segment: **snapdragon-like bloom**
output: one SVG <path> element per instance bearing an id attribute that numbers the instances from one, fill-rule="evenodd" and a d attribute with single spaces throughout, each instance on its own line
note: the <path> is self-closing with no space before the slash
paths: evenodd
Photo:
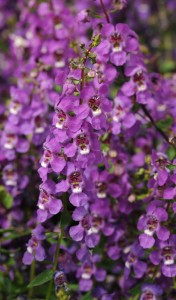
<path id="1" fill-rule="evenodd" d="M 140 258 L 143 254 L 142 248 L 138 245 L 140 244 L 135 244 L 131 246 L 130 249 L 129 253 L 126 259 L 125 266 L 127 268 L 125 274 L 126 272 L 125 276 L 128 276 L 129 272 L 130 274 L 130 269 L 132 268 L 134 269 L 135 277 L 137 278 L 141 278 L 145 274 L 147 267 L 146 263 L 140 260 Z"/>
<path id="2" fill-rule="evenodd" d="M 147 300 L 151 299 L 152 300 L 156 300 L 158 296 L 162 295 L 162 291 L 161 287 L 160 287 L 156 285 L 149 284 L 145 284 L 142 288 L 142 294 L 140 298 L 140 300 Z"/>
<path id="3" fill-rule="evenodd" d="M 133 52 L 138 49 L 138 43 L 136 34 L 129 28 L 127 24 L 123 24 L 119 23 L 114 27 L 113 25 L 109 24 L 105 25 L 103 28 L 102 32 L 103 36 L 108 37 L 108 47 L 111 48 L 110 61 L 116 65 L 117 66 L 121 66 L 125 64 L 127 60 L 127 56 L 128 52 Z"/>
<path id="4" fill-rule="evenodd" d="M 168 229 L 164 226 L 162 226 L 160 222 L 167 221 L 168 217 L 168 215 L 165 209 L 161 207 L 157 207 L 157 204 L 153 203 L 152 203 L 148 205 L 147 210 L 147 214 L 143 216 L 141 216 L 138 222 L 138 229 L 144 231 L 144 233 L 139 236 L 140 245 L 144 248 L 150 248 L 154 245 L 155 241 L 155 240 L 153 236 L 156 232 L 156 234 L 159 240 L 166 241 L 169 237 L 170 233 Z"/>
<path id="5" fill-rule="evenodd" d="M 37 212 L 38 216 L 38 219 L 41 223 L 45 221 L 50 217 L 60 212 L 60 211 L 62 207 L 62 201 L 59 199 L 55 198 L 53 194 L 54 192 L 54 188 L 53 184 L 49 182 L 44 182 L 40 187 L 40 194 L 38 204 L 38 208 L 39 208 Z"/>
<path id="6" fill-rule="evenodd" d="M 32 236 L 30 240 L 28 241 L 27 246 L 27 250 L 24 254 L 23 259 L 23 263 L 28 265 L 29 263 L 29 266 L 34 259 L 35 259 L 38 261 L 43 261 L 45 258 L 45 251 L 43 247 L 41 245 L 41 240 L 45 239 L 44 230 L 44 228 L 39 224 L 32 232 Z"/>
<path id="7" fill-rule="evenodd" d="M 176 267 L 175 260 L 176 252 L 175 245 L 176 247 L 175 240 L 175 235 L 171 235 L 167 242 L 160 242 L 158 250 L 154 250 L 150 255 L 150 259 L 154 265 L 157 265 L 161 263 L 161 268 L 163 275 L 165 275 L 167 277 L 174 277 L 176 274 Z"/>

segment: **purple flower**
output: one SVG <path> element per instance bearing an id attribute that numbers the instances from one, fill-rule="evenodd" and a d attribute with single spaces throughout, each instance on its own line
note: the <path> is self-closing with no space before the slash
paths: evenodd
<path id="1" fill-rule="evenodd" d="M 62 97 L 59 103 L 55 108 L 55 114 L 53 119 L 53 123 L 58 129 L 63 130 L 69 129 L 70 131 L 75 132 L 79 130 L 82 124 L 83 120 L 87 117 L 88 113 L 88 109 L 83 105 L 79 107 L 79 100 L 77 97 L 71 96 L 65 96 L 63 97 Z"/>
<path id="2" fill-rule="evenodd" d="M 56 271 L 54 274 L 54 282 L 56 290 L 57 291 L 60 287 L 61 289 L 61 287 L 65 289 L 66 292 L 68 290 L 66 277 L 64 272 L 62 271 Z"/>
<path id="3" fill-rule="evenodd" d="M 157 153 L 154 151 L 152 151 L 152 163 L 154 167 L 154 171 L 156 171 L 157 172 L 156 179 L 159 186 L 163 186 L 166 182 L 169 176 L 169 169 L 167 167 L 169 163 L 169 162 L 166 156 L 161 153 Z"/>
<path id="4" fill-rule="evenodd" d="M 157 300 L 157 296 L 163 295 L 162 294 L 162 289 L 159 285 L 145 284 L 144 286 L 143 284 L 142 290 L 142 294 L 140 298 L 140 300 L 149 300 L 149 299 L 153 300 Z"/>
<path id="5" fill-rule="evenodd" d="M 38 208 L 39 208 L 37 212 L 38 216 L 38 221 L 42 223 L 43 222 L 50 217 L 51 217 L 56 214 L 59 213 L 62 207 L 62 202 L 60 199 L 56 199 L 53 194 L 54 192 L 54 188 L 53 184 L 49 182 L 46 182 L 41 185 L 40 186 L 40 193 L 38 203 Z"/>
<path id="6" fill-rule="evenodd" d="M 73 220 L 78 221 L 79 221 L 79 224 L 75 226 L 72 226 L 69 231 L 70 235 L 74 241 L 82 241 L 85 236 L 85 242 L 88 247 L 93 248 L 97 245 L 99 241 L 98 229 L 99 228 L 95 227 L 95 219 L 91 218 L 88 214 L 84 207 L 80 207 L 76 208 L 73 214 Z"/>
<path id="7" fill-rule="evenodd" d="M 45 251 L 43 247 L 41 245 L 41 240 L 45 239 L 44 230 L 44 229 L 40 224 L 33 230 L 32 231 L 32 236 L 27 245 L 27 250 L 24 254 L 23 259 L 23 263 L 27 265 L 30 265 L 35 258 L 38 261 L 43 261 L 45 258 Z"/>
<path id="8" fill-rule="evenodd" d="M 114 100 L 114 107 L 112 111 L 112 120 L 113 118 L 112 127 L 112 132 L 115 134 L 119 134 L 121 130 L 122 125 L 123 126 L 128 129 L 129 128 L 130 128 L 136 123 L 136 119 L 134 115 L 130 112 L 131 108 L 131 100 L 125 96 L 124 97 L 123 93 L 119 93 L 115 99 Z"/>
<path id="9" fill-rule="evenodd" d="M 144 248 L 150 248 L 154 245 L 155 241 L 154 237 L 153 236 L 155 232 L 159 240 L 166 241 L 169 237 L 170 233 L 168 229 L 164 226 L 161 226 L 160 222 L 167 221 L 168 217 L 168 215 L 165 209 L 161 207 L 157 207 L 155 203 L 152 203 L 148 205 L 147 210 L 147 214 L 140 217 L 140 218 L 138 222 L 138 230 L 143 230 L 144 232 L 142 235 L 141 233 L 139 237 L 140 245 Z"/>
<path id="10" fill-rule="evenodd" d="M 91 124 L 94 129 L 99 130 L 102 128 L 107 128 L 107 124 L 106 120 L 105 113 L 110 112 L 111 108 L 111 104 L 109 100 L 104 96 L 104 86 L 102 86 L 98 94 L 93 87 L 94 86 L 87 86 L 89 87 L 85 87 L 81 92 L 81 95 L 80 95 L 83 100 L 86 109 L 90 117 L 90 122 L 88 118 L 88 120 Z"/>
<path id="11" fill-rule="evenodd" d="M 18 179 L 18 175 L 16 170 L 15 169 L 14 165 L 10 164 L 9 164 L 5 166 L 3 170 L 3 180 L 6 186 L 17 186 Z"/>
<path id="12" fill-rule="evenodd" d="M 16 134 L 12 133 L 5 133 L 4 138 L 4 148 L 7 149 L 14 149 L 16 146 L 17 142 L 17 138 Z"/>
<path id="13" fill-rule="evenodd" d="M 136 243 L 130 247 L 130 251 L 126 259 L 125 263 L 125 267 L 127 268 L 125 271 L 125 276 L 129 276 L 130 272 L 131 267 L 132 268 L 134 269 L 134 273 L 136 278 L 142 278 L 145 273 L 147 269 L 147 267 L 146 263 L 140 260 L 140 258 L 143 254 L 143 249 Z"/>
<path id="14" fill-rule="evenodd" d="M 114 26 L 110 24 L 104 25 L 102 32 L 103 36 L 108 37 L 109 37 L 109 41 L 111 45 L 112 51 L 111 55 L 110 56 L 110 61 L 116 65 L 116 66 L 120 66 L 124 65 L 127 60 L 127 52 L 133 52 L 138 49 L 138 43 L 136 34 L 125 24 L 119 23 L 114 27 Z"/>
<path id="15" fill-rule="evenodd" d="M 77 272 L 77 276 L 79 279 L 79 287 L 81 291 L 88 291 L 92 289 L 93 283 L 93 275 L 98 282 L 102 282 L 105 280 L 106 276 L 106 271 L 102 269 L 98 269 L 95 265 L 93 261 L 90 261 L 88 260 L 79 268 Z"/>
<path id="16" fill-rule="evenodd" d="M 108 193 L 114 197 L 117 197 L 121 195 L 122 192 L 120 186 L 112 181 L 111 183 L 111 175 L 106 171 L 99 172 L 96 168 L 91 168 L 91 170 L 89 170 L 87 169 L 87 174 L 89 179 L 90 177 L 92 182 L 88 187 L 95 198 L 95 194 L 97 198 L 102 199 L 107 198 Z M 90 173 L 89 175 L 88 173 L 89 171 Z"/>
<path id="17" fill-rule="evenodd" d="M 155 250 L 150 254 L 150 258 L 151 262 L 155 265 L 159 265 L 161 262 L 161 269 L 164 276 L 169 277 L 175 277 L 176 275 L 176 266 L 175 262 L 176 256 L 176 236 L 172 234 L 167 242 L 160 242 L 160 245 L 159 250 Z"/>
<path id="18" fill-rule="evenodd" d="M 66 164 L 64 156 L 62 152 L 60 144 L 59 144 L 57 139 L 51 139 L 50 141 L 46 142 L 44 146 L 45 148 L 43 155 L 40 162 L 42 167 L 45 168 L 47 168 L 50 164 L 54 172 L 59 173 L 64 168 Z"/>

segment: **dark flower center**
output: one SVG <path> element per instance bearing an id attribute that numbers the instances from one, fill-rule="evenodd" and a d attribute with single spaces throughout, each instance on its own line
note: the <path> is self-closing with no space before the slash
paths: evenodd
<path id="1" fill-rule="evenodd" d="M 45 158 L 45 162 L 48 163 L 52 157 L 52 152 L 48 150 L 46 150 L 44 154 Z"/>
<path id="2" fill-rule="evenodd" d="M 129 263 L 132 264 L 136 261 L 136 255 L 135 257 L 134 253 L 131 253 L 128 259 Z"/>
<path id="3" fill-rule="evenodd" d="M 134 82 L 138 83 L 140 85 L 141 83 L 142 85 L 145 80 L 144 76 L 142 72 L 137 72 L 133 77 Z"/>
<path id="4" fill-rule="evenodd" d="M 84 270 L 86 274 L 91 274 L 92 270 L 92 269 L 91 265 L 87 264 L 84 265 Z"/>
<path id="5" fill-rule="evenodd" d="M 147 225 L 147 229 L 152 232 L 155 231 L 156 227 L 157 229 L 158 223 L 159 223 L 157 218 L 155 216 L 151 215 L 150 217 L 149 215 L 146 225 Z"/>
<path id="6" fill-rule="evenodd" d="M 66 119 L 67 118 L 66 114 L 63 110 L 59 109 L 56 109 L 57 117 L 58 118 L 60 123 L 63 123 Z"/>
<path id="7" fill-rule="evenodd" d="M 172 246 L 167 246 L 163 248 L 161 252 L 161 254 L 164 258 L 166 261 L 166 262 L 170 260 L 173 260 L 174 250 Z"/>
<path id="8" fill-rule="evenodd" d="M 8 142 L 9 143 L 14 141 L 15 139 L 15 135 L 13 134 L 8 134 L 7 133 L 6 138 Z"/>
<path id="9" fill-rule="evenodd" d="M 60 271 L 61 272 L 57 272 L 54 277 L 54 281 L 56 286 L 60 287 L 65 286 L 66 280 L 66 278 L 64 272 Z"/>
<path id="10" fill-rule="evenodd" d="M 82 178 L 80 172 L 76 171 L 72 173 L 69 177 L 69 182 L 73 190 L 73 192 L 78 193 L 82 191 L 82 189 L 80 183 L 82 183 Z"/>
<path id="11" fill-rule="evenodd" d="M 113 45 L 114 43 L 114 47 L 116 48 L 119 48 L 121 44 L 123 41 L 123 39 L 121 35 L 117 33 L 116 33 L 110 36 L 110 41 Z"/>
<path id="12" fill-rule="evenodd" d="M 158 163 L 159 167 L 164 168 L 168 165 L 168 163 L 167 159 L 163 157 L 159 157 L 156 161 Z"/>
<path id="13" fill-rule="evenodd" d="M 31 246 L 32 248 L 36 248 L 38 245 L 38 241 L 36 237 L 34 235 L 32 238 L 32 242 Z"/>
<path id="14" fill-rule="evenodd" d="M 92 226 L 96 228 L 100 226 L 102 222 L 102 218 L 100 216 L 96 215 L 95 214 L 92 218 Z"/>
<path id="15" fill-rule="evenodd" d="M 95 113 L 98 109 L 99 111 L 100 101 L 100 97 L 98 96 L 94 96 L 90 99 L 89 100 L 89 106 Z"/>
<path id="16" fill-rule="evenodd" d="M 90 228 L 90 224 L 88 216 L 84 216 L 81 222 L 82 227 L 87 230 Z"/>
<path id="17" fill-rule="evenodd" d="M 102 194 L 102 196 L 105 195 L 106 197 L 106 194 L 107 186 L 105 182 L 100 181 L 96 181 L 95 184 L 96 189 L 97 191 L 97 195 L 101 196 Z"/>
<path id="18" fill-rule="evenodd" d="M 121 105 L 117 105 L 115 108 L 115 109 L 114 119 L 118 118 L 116 119 L 119 120 L 119 118 L 123 113 L 123 109 Z"/>
<path id="19" fill-rule="evenodd" d="M 82 182 L 82 180 L 80 172 L 76 171 L 72 173 L 69 177 L 69 183 L 72 184 L 78 183 Z"/>
<path id="20" fill-rule="evenodd" d="M 42 202 L 43 204 L 47 202 L 48 202 L 49 198 L 49 194 L 44 190 L 42 190 L 41 195 Z"/>
<path id="21" fill-rule="evenodd" d="M 37 127 L 43 127 L 43 119 L 39 116 L 38 115 L 35 119 L 35 123 Z"/>
<path id="22" fill-rule="evenodd" d="M 8 179 L 12 179 L 13 178 L 15 174 L 13 169 L 8 169 L 10 170 L 5 170 L 5 175 Z"/>
<path id="23" fill-rule="evenodd" d="M 153 300 L 154 298 L 154 296 L 152 292 L 148 291 L 146 291 L 142 299 L 143 300 Z"/>
<path id="24" fill-rule="evenodd" d="M 89 142 L 87 136 L 85 134 L 81 134 L 77 136 L 76 139 L 76 145 L 80 148 L 80 152 L 81 154 L 85 154 L 89 153 Z"/>
<path id="25" fill-rule="evenodd" d="M 13 108 L 14 110 L 18 110 L 18 109 L 21 105 L 19 101 L 18 100 L 14 100 L 13 103 Z"/>
<path id="26" fill-rule="evenodd" d="M 85 134 L 81 134 L 77 136 L 76 141 L 77 146 L 78 146 L 82 149 L 84 149 L 86 146 L 87 145 L 89 144 L 87 136 Z"/>

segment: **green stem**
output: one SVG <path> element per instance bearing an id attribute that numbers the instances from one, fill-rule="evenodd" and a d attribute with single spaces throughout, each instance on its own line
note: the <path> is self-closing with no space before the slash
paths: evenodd
<path id="1" fill-rule="evenodd" d="M 89 56 L 89 54 L 92 48 L 92 43 L 89 48 L 86 52 L 85 59 L 84 57 L 83 63 L 83 67 L 81 73 L 81 81 L 80 90 L 82 90 L 84 86 L 85 77 L 84 79 L 85 75 L 85 67 L 87 60 Z"/>
<path id="2" fill-rule="evenodd" d="M 52 271 L 53 269 L 53 274 L 56 271 L 57 267 L 58 260 L 60 249 L 60 247 L 63 235 L 63 231 L 61 227 L 61 231 L 58 236 L 58 240 L 56 250 L 54 257 L 54 261 Z M 45 299 L 48 300 L 50 299 L 50 297 L 52 289 L 53 284 L 53 280 L 51 280 L 48 287 L 46 297 Z"/>
<path id="3" fill-rule="evenodd" d="M 35 261 L 34 259 L 30 267 L 30 283 L 35 277 Z M 29 289 L 28 296 L 29 299 L 33 297 L 33 294 L 34 288 L 32 287 Z"/>

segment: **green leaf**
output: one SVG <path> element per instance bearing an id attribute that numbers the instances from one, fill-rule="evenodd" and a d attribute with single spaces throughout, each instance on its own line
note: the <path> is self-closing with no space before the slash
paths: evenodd
<path id="1" fill-rule="evenodd" d="M 101 150 L 105 152 L 108 152 L 109 150 L 109 145 L 107 144 L 101 144 Z"/>
<path id="2" fill-rule="evenodd" d="M 99 35 L 95 35 L 93 38 L 92 45 L 91 43 L 92 47 L 96 47 L 100 44 L 101 40 L 101 36 Z"/>
<path id="3" fill-rule="evenodd" d="M 12 207 L 13 203 L 13 198 L 11 194 L 7 192 L 4 186 L 0 186 L 0 198 L 2 202 L 6 209 L 10 209 Z"/>
<path id="4" fill-rule="evenodd" d="M 176 167 L 176 165 L 171 164 L 166 167 L 171 171 L 174 171 Z"/>
<path id="5" fill-rule="evenodd" d="M 81 299 L 82 300 L 93 300 L 92 297 L 91 292 L 89 292 L 85 294 Z"/>
<path id="6" fill-rule="evenodd" d="M 141 293 L 141 283 L 140 283 L 136 285 L 130 290 L 130 293 L 134 296 L 135 296 Z"/>
<path id="7" fill-rule="evenodd" d="M 29 285 L 28 284 L 28 288 L 31 288 L 32 287 L 41 285 L 51 280 L 53 276 L 53 271 L 51 270 L 45 270 L 45 271 L 41 273 L 33 279 Z"/>
<path id="8" fill-rule="evenodd" d="M 68 289 L 72 291 L 78 291 L 79 289 L 79 288 L 78 284 L 68 284 Z"/>
<path id="9" fill-rule="evenodd" d="M 110 174 L 114 173 L 115 166 L 113 165 L 112 164 L 109 170 L 109 173 L 112 173 Z"/>
<path id="10" fill-rule="evenodd" d="M 92 18 L 102 18 L 102 15 L 100 15 L 96 14 L 93 10 L 89 10 L 89 14 L 92 16 L 94 17 Z"/>
<path id="11" fill-rule="evenodd" d="M 66 225 L 67 226 L 69 224 L 71 220 L 71 216 L 69 212 L 68 211 L 64 211 L 62 214 L 61 227 L 62 228 L 64 229 Z"/>
<path id="12" fill-rule="evenodd" d="M 6 194 L 5 194 L 3 199 L 3 203 L 6 209 L 10 209 L 12 206 L 13 202 L 13 198 L 7 191 Z"/>
<path id="13" fill-rule="evenodd" d="M 76 115 L 74 111 L 69 111 L 68 114 L 69 116 L 74 117 Z"/>
<path id="14" fill-rule="evenodd" d="M 5 191 L 5 188 L 2 184 L 0 187 L 0 193 Z"/>
<path id="15" fill-rule="evenodd" d="M 172 117 L 168 115 L 167 117 L 166 115 L 166 119 L 162 120 L 160 120 L 157 122 L 156 123 L 158 128 L 164 131 L 166 131 L 170 128 L 173 123 L 173 119 Z"/>
<path id="16" fill-rule="evenodd" d="M 109 133 L 105 133 L 101 138 L 101 141 L 105 141 L 108 137 Z"/>
<path id="17" fill-rule="evenodd" d="M 54 85 L 54 90 L 59 93 L 61 93 L 62 89 L 63 88 L 59 85 Z"/>
<path id="18" fill-rule="evenodd" d="M 141 294 L 137 294 L 137 295 L 130 297 L 129 300 L 138 300 L 140 295 Z"/>
<path id="19" fill-rule="evenodd" d="M 160 67 L 161 71 L 165 73 L 168 72 L 172 72 L 170 71 L 174 70 L 175 66 L 175 62 L 171 60 L 167 60 L 163 62 Z"/>
<path id="20" fill-rule="evenodd" d="M 175 158 L 176 154 L 176 152 L 173 146 L 170 146 L 167 150 L 167 154 L 169 159 L 172 160 Z"/>

